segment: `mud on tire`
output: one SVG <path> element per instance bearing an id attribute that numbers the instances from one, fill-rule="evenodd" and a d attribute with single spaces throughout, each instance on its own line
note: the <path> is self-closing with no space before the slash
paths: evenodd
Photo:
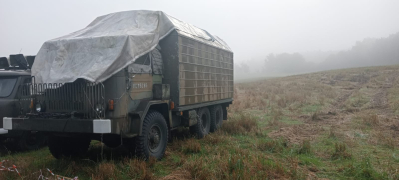
<path id="1" fill-rule="evenodd" d="M 159 160 L 162 158 L 165 152 L 168 140 L 168 127 L 165 119 L 162 114 L 156 111 L 149 111 L 146 116 L 143 123 L 142 131 L 142 135 L 135 138 L 135 152 L 137 156 L 148 160 L 150 156 L 152 156 Z"/>

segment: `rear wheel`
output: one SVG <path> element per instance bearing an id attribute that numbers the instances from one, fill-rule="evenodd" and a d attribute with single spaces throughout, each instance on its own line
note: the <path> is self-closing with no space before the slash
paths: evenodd
<path id="1" fill-rule="evenodd" d="M 222 107 L 221 105 L 217 105 L 211 108 L 211 121 L 210 132 L 214 132 L 221 127 L 223 120 L 223 112 Z"/>
<path id="2" fill-rule="evenodd" d="M 83 157 L 86 153 L 89 147 L 91 140 L 87 138 L 63 137 L 52 135 L 49 136 L 48 145 L 49 149 L 52 155 L 57 159 L 59 159 L 63 157 L 73 157 L 71 158 L 79 157 Z"/>
<path id="3" fill-rule="evenodd" d="M 211 118 L 209 110 L 207 107 L 204 107 L 199 110 L 197 114 L 198 116 L 196 125 L 190 127 L 190 130 L 194 133 L 195 133 L 198 139 L 200 139 L 202 138 L 209 133 L 210 130 L 210 126 Z"/>
<path id="4" fill-rule="evenodd" d="M 150 111 L 146 116 L 143 123 L 142 131 L 142 135 L 135 138 L 135 149 L 136 155 L 143 158 L 147 160 L 152 156 L 159 160 L 162 158 L 165 152 L 168 139 L 168 127 L 165 119 L 162 114 L 156 111 Z"/>

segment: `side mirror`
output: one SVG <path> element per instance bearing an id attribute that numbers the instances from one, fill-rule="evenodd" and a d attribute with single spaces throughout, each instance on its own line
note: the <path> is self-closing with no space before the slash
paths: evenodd
<path id="1" fill-rule="evenodd" d="M 0 69 L 4 69 L 9 68 L 9 63 L 7 57 L 0 57 Z"/>

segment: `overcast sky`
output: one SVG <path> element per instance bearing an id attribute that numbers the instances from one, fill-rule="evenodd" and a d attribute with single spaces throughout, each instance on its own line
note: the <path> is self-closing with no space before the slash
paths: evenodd
<path id="1" fill-rule="evenodd" d="M 343 0 L 285 1 L 280 0 L 272 1 L 225 1 L 203 0 L 196 1 L 190 0 L 175 1 L 169 0 L 152 1 L 148 0 L 142 1 L 137 0 L 123 1 L 80 1 L 28 0 L 24 1 L 10 0 L 1 0 L 0 5 L 0 56 L 6 56 L 20 52 L 26 55 L 32 55 L 36 54 L 44 41 L 65 35 L 85 27 L 98 16 L 120 11 L 143 9 L 163 11 L 179 19 L 195 25 L 221 37 L 234 50 L 236 63 L 252 59 L 264 59 L 268 53 L 297 52 L 320 50 L 324 51 L 348 49 L 358 40 L 369 37 L 380 38 L 399 32 L 399 0 L 377 0 L 373 1 L 363 0 L 353 0 L 347 1 Z"/>

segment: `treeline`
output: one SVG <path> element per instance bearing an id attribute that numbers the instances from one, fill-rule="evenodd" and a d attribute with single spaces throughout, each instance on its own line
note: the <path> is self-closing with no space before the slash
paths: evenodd
<path id="1" fill-rule="evenodd" d="M 337 52 L 327 52 L 324 54 L 319 52 L 313 53 L 318 56 L 312 56 L 312 53 L 306 53 L 302 54 L 298 53 L 292 53 L 270 54 L 264 60 L 261 70 L 263 74 L 294 74 L 318 71 L 326 70 L 358 67 L 371 66 L 377 66 L 399 64 L 399 32 L 388 37 L 376 39 L 374 38 L 368 38 L 357 42 L 351 49 Z M 235 70 L 236 74 L 253 72 L 247 64 L 243 63 L 240 65 L 235 65 Z M 309 62 L 309 58 L 319 57 L 322 58 L 318 63 Z M 259 69 L 254 71 L 259 72 Z"/>
<path id="2" fill-rule="evenodd" d="M 341 51 L 335 54 L 328 56 L 326 60 L 319 65 L 322 70 L 332 69 L 336 69 L 369 66 L 375 66 L 388 65 L 399 64 L 399 32 L 386 38 L 374 39 L 369 38 L 362 41 L 358 42 L 349 50 L 345 51 Z"/>
<path id="3" fill-rule="evenodd" d="M 313 71 L 315 68 L 316 64 L 311 62 L 307 62 L 301 54 L 297 53 L 288 54 L 290 53 L 283 53 L 281 54 L 269 54 L 266 59 L 265 62 L 265 69 L 264 67 L 265 72 L 272 73 L 280 73 L 284 74 L 299 73 L 303 73 Z"/>

